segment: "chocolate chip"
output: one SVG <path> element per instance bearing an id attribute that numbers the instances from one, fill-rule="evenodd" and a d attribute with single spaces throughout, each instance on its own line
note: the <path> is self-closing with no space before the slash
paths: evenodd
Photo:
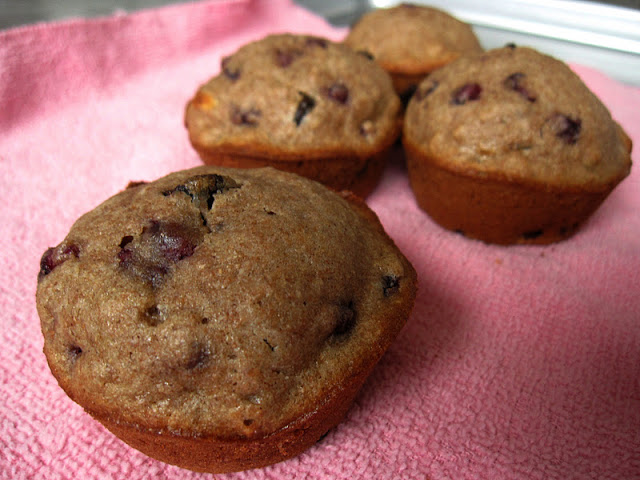
<path id="1" fill-rule="evenodd" d="M 294 121 L 297 126 L 299 126 L 303 120 L 306 115 L 314 108 L 316 103 L 314 99 L 309 95 L 301 91 L 299 92 L 301 98 L 297 106 L 296 111 L 294 115 Z"/>
<path id="2" fill-rule="evenodd" d="M 295 49 L 276 49 L 275 54 L 276 64 L 281 67 L 285 68 L 289 66 L 299 57 L 303 55 L 302 51 Z"/>
<path id="3" fill-rule="evenodd" d="M 456 105 L 462 105 L 470 101 L 478 100 L 480 96 L 482 91 L 482 87 L 477 83 L 468 83 L 456 89 L 453 93 L 451 102 Z"/>
<path id="4" fill-rule="evenodd" d="M 40 263 L 40 270 L 38 275 L 38 279 L 50 273 L 59 264 L 56 260 L 56 249 L 53 247 L 49 247 L 44 253 L 41 258 Z"/>
<path id="5" fill-rule="evenodd" d="M 349 90 L 347 86 L 342 83 L 335 83 L 324 90 L 328 98 L 340 104 L 346 104 L 348 100 L 349 96 Z"/>
<path id="6" fill-rule="evenodd" d="M 68 347 L 67 351 L 69 359 L 72 364 L 76 362 L 81 356 L 83 353 L 83 351 L 81 347 L 72 344 Z"/>
<path id="7" fill-rule="evenodd" d="M 375 58 L 373 54 L 368 51 L 364 50 L 357 50 L 356 53 L 363 56 L 368 59 L 373 61 Z"/>
<path id="8" fill-rule="evenodd" d="M 248 427 L 249 426 L 251 426 L 254 422 L 254 420 L 252 419 L 244 419 L 243 422 L 244 425 Z"/>
<path id="9" fill-rule="evenodd" d="M 306 40 L 306 45 L 312 47 L 319 47 L 325 49 L 328 47 L 328 40 L 325 39 L 320 37 L 308 36 Z"/>
<path id="10" fill-rule="evenodd" d="M 526 88 L 524 84 L 526 76 L 525 73 L 517 72 L 510 75 L 504 80 L 503 85 L 507 88 L 517 92 L 526 99 L 530 102 L 536 102 L 536 95 L 531 92 Z"/>
<path id="11" fill-rule="evenodd" d="M 132 262 L 133 258 L 134 251 L 131 249 L 122 247 L 122 249 L 117 253 L 117 257 L 119 261 L 120 265 L 128 266 L 129 263 Z"/>
<path id="12" fill-rule="evenodd" d="M 240 68 L 232 69 L 229 64 L 231 60 L 231 57 L 224 57 L 221 61 L 221 69 L 224 75 L 233 82 L 234 82 L 240 78 Z"/>
<path id="13" fill-rule="evenodd" d="M 396 293 L 399 289 L 399 278 L 394 275 L 386 275 L 382 277 L 382 288 L 384 297 L 388 297 Z"/>
<path id="14" fill-rule="evenodd" d="M 192 255 L 201 241 L 204 234 L 201 228 L 197 228 L 176 222 L 151 220 L 143 229 L 139 237 L 125 243 L 117 255 L 120 267 L 125 269 L 143 280 L 151 283 L 154 288 L 158 286 L 174 264 Z"/>
<path id="15" fill-rule="evenodd" d="M 265 343 L 269 348 L 272 352 L 275 351 L 275 347 L 272 345 L 270 343 L 265 337 L 263 340 Z"/>
<path id="16" fill-rule="evenodd" d="M 235 125 L 244 126 L 249 126 L 253 127 L 257 125 L 262 112 L 259 109 L 253 108 L 243 110 L 238 105 L 233 105 L 230 109 L 230 118 L 231 122 Z"/>
<path id="17" fill-rule="evenodd" d="M 352 331 L 355 326 L 357 318 L 357 314 L 353 300 L 348 302 L 338 305 L 338 312 L 334 329 L 332 333 L 333 336 L 344 336 Z"/>
<path id="18" fill-rule="evenodd" d="M 38 276 L 38 281 L 39 281 L 54 270 L 57 267 L 72 257 L 79 257 L 80 247 L 73 243 L 66 244 L 62 243 L 56 247 L 52 247 L 46 250 L 42 256 L 40 262 L 40 268 Z"/>
<path id="19" fill-rule="evenodd" d="M 575 119 L 560 113 L 556 113 L 550 117 L 548 121 L 550 124 L 552 130 L 556 136 L 567 144 L 572 145 L 578 141 L 581 131 L 581 119 L 577 118 Z"/>
<path id="20" fill-rule="evenodd" d="M 150 226 L 144 229 L 142 235 L 144 239 L 145 235 L 154 245 L 157 252 L 163 257 L 169 261 L 176 262 L 192 255 L 197 245 L 196 233 L 181 223 L 153 221 Z"/>
<path id="21" fill-rule="evenodd" d="M 226 192 L 231 189 L 240 188 L 240 185 L 231 178 L 216 174 L 205 174 L 192 177 L 174 188 L 163 192 L 164 197 L 177 193 L 183 193 L 189 196 L 194 204 L 200 209 L 202 214 L 211 209 L 215 200 L 215 195 Z M 202 221 L 206 224 L 206 218 Z"/>
<path id="22" fill-rule="evenodd" d="M 120 244 L 119 245 L 120 248 L 124 248 L 125 246 L 133 241 L 133 236 L 129 235 L 122 237 Z"/>
<path id="23" fill-rule="evenodd" d="M 514 43 L 512 42 L 510 42 L 506 44 L 505 45 L 506 48 L 514 49 L 518 46 Z"/>

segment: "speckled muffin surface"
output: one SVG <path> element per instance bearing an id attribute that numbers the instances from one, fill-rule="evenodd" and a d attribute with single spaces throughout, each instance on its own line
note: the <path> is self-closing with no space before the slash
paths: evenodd
<path id="1" fill-rule="evenodd" d="M 342 419 L 363 381 L 404 324 L 412 308 L 416 286 L 415 271 L 385 233 L 374 214 L 355 196 L 336 194 L 317 183 L 273 168 L 241 170 L 204 166 L 127 188 L 79 219 L 61 244 L 44 252 L 38 281 L 37 305 L 45 341 L 44 350 L 52 372 L 67 394 L 124 441 L 155 458 L 193 470 L 215 472 L 234 471 L 268 465 L 302 452 Z"/>
<path id="2" fill-rule="evenodd" d="M 482 49 L 475 34 L 470 26 L 444 11 L 431 7 L 409 4 L 402 4 L 395 7 L 373 10 L 367 13 L 352 27 L 344 41 L 355 50 L 368 51 L 382 67 L 392 75 L 396 89 L 401 95 L 413 87 L 430 72 L 449 63 L 462 55 L 480 53 Z"/>
<path id="3" fill-rule="evenodd" d="M 338 190 L 349 188 L 360 193 L 370 191 L 377 180 L 384 162 L 382 156 L 399 135 L 401 124 L 401 106 L 387 74 L 372 59 L 353 51 L 344 45 L 321 38 L 306 35 L 278 34 L 247 44 L 222 60 L 220 73 L 201 86 L 187 105 L 185 119 L 190 141 L 205 163 L 222 162 L 228 166 L 241 167 L 267 165 L 301 174 L 322 182 Z"/>
<path id="4" fill-rule="evenodd" d="M 404 144 L 409 156 L 409 171 L 414 191 L 425 210 L 439 217 L 447 217 L 446 209 L 435 196 L 445 197 L 447 188 L 459 188 L 457 198 L 468 206 L 455 206 L 449 197 L 451 212 L 476 205 L 470 214 L 489 225 L 501 236 L 499 221 L 485 218 L 479 205 L 491 203 L 477 188 L 484 184 L 488 193 L 489 185 L 496 192 L 510 190 L 520 197 L 509 214 L 497 204 L 491 207 L 494 215 L 502 216 L 505 223 L 515 222 L 513 228 L 526 228 L 523 240 L 552 241 L 569 235 L 630 171 L 631 141 L 602 103 L 564 63 L 529 48 L 509 46 L 472 57 L 462 58 L 434 73 L 419 86 L 407 109 L 404 126 Z M 513 216 L 527 217 L 532 208 L 540 208 L 528 226 L 520 226 Z M 455 227 L 445 218 L 439 218 L 451 228 L 477 235 L 463 225 Z M 505 207 L 515 195 L 505 195 L 499 202 Z M 517 232 L 513 231 L 506 243 L 517 241 Z M 462 201 L 463 190 L 474 193 L 467 200 Z M 563 203 L 568 203 L 563 207 L 553 207 Z M 444 209 L 436 214 L 433 209 Z"/>

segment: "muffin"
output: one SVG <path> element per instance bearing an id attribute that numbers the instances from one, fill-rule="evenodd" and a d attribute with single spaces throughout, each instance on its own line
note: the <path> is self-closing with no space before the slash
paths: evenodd
<path id="1" fill-rule="evenodd" d="M 344 42 L 355 50 L 369 52 L 382 67 L 391 75 L 395 90 L 406 103 L 416 87 L 429 73 L 447 64 L 463 55 L 480 53 L 482 49 L 475 34 L 469 25 L 436 8 L 407 4 L 389 8 L 372 10 L 363 15 L 349 31 Z"/>
<path id="2" fill-rule="evenodd" d="M 384 168 L 388 148 L 399 138 L 401 125 L 401 105 L 388 76 L 375 62 L 343 45 L 322 38 L 303 35 L 281 34 L 271 35 L 242 47 L 230 56 L 223 58 L 220 73 L 199 88 L 186 107 L 185 122 L 191 144 L 206 164 L 243 168 L 269 166 L 299 174 L 318 181 L 336 190 L 349 190 L 364 197 L 374 189 Z"/>
<path id="3" fill-rule="evenodd" d="M 342 419 L 365 379 L 404 324 L 412 308 L 416 292 L 416 272 L 385 232 L 374 213 L 355 194 L 337 194 L 316 182 L 276 169 L 231 169 L 203 166 L 172 174 L 151 183 L 135 183 L 77 220 L 65 240 L 42 255 L 36 298 L 44 340 L 44 352 L 52 372 L 67 395 L 126 443 L 154 458 L 195 471 L 226 472 L 262 467 L 297 455 L 315 443 Z"/>
<path id="4" fill-rule="evenodd" d="M 406 152 L 411 186 L 419 205 L 441 226 L 490 243 L 550 243 L 569 237 L 598 207 L 619 182 L 629 174 L 631 165 L 631 141 L 603 104 L 564 63 L 534 50 L 511 45 L 472 57 L 464 57 L 435 72 L 421 84 L 408 105 L 404 126 L 403 144 Z"/>

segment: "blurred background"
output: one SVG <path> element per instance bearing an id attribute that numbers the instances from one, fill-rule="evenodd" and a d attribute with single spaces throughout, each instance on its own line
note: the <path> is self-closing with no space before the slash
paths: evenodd
<path id="1" fill-rule="evenodd" d="M 430 5 L 445 10 L 472 25 L 485 49 L 499 47 L 509 42 L 530 46 L 568 62 L 573 62 L 596 68 L 624 83 L 640 87 L 640 0 L 616 0 L 608 1 L 582 0 L 503 0 L 499 2 L 479 2 L 475 0 L 415 0 L 411 2 Z M 175 0 L 101 0 L 97 2 L 82 0 L 0 0 L 0 29 L 8 29 L 45 21 L 57 21 L 75 18 L 91 18 L 131 12 L 178 2 Z M 334 25 L 349 26 L 369 9 L 390 6 L 401 2 L 382 0 L 294 0 L 300 5 L 321 15 Z"/>
<path id="2" fill-rule="evenodd" d="M 130 12 L 146 8 L 174 3 L 178 0 L 101 0 L 97 2 L 91 2 L 84 0 L 0 0 L 0 29 L 38 22 L 78 17 L 92 17 L 109 15 L 118 12 Z M 299 4 L 304 6 L 324 16 L 332 23 L 338 25 L 349 25 L 364 11 L 378 3 L 399 3 L 397 2 L 377 2 L 366 0 L 294 0 Z M 591 2 L 635 9 L 640 9 L 640 0 L 617 0 L 602 2 L 597 2 L 590 0 Z M 503 5 L 508 2 L 501 1 L 498 5 Z M 555 0 L 561 4 L 562 0 Z"/>

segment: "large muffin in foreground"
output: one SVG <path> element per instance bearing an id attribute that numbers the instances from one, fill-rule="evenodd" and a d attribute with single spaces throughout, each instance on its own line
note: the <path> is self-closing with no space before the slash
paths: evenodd
<path id="1" fill-rule="evenodd" d="M 388 149 L 399 137 L 401 125 L 401 105 L 388 76 L 375 62 L 343 45 L 323 38 L 304 35 L 277 34 L 249 43 L 221 61 L 221 72 L 199 88 L 186 107 L 185 122 L 191 143 L 205 163 L 242 168 L 269 166 L 296 173 L 318 181 L 337 190 L 349 190 L 363 197 L 369 194 L 376 186 L 384 168 Z"/>
<path id="2" fill-rule="evenodd" d="M 261 467 L 302 453 L 342 419 L 367 376 L 404 324 L 412 308 L 416 290 L 416 273 L 363 201 L 351 194 L 338 194 L 313 181 L 271 168 L 242 170 L 205 166 L 172 174 L 151 183 L 133 184 L 79 219 L 61 244 L 46 251 L 42 258 L 37 290 L 37 305 L 44 337 L 44 351 L 52 372 L 66 393 L 122 440 L 151 457 L 195 471 L 224 472 Z"/>
<path id="3" fill-rule="evenodd" d="M 391 75 L 396 91 L 403 99 L 408 100 L 418 84 L 430 73 L 464 55 L 481 53 L 482 48 L 470 25 L 461 21 L 444 11 L 432 7 L 405 3 L 394 7 L 375 9 L 364 14 L 351 28 L 344 41 L 348 45 L 355 50 L 369 52 L 382 67 Z"/>
<path id="4" fill-rule="evenodd" d="M 603 104 L 563 62 L 530 49 L 511 45 L 473 57 L 462 58 L 435 72 L 420 85 L 407 108 L 403 139 L 411 185 L 420 206 L 437 222 L 447 228 L 490 243 L 549 243 L 569 237 L 599 206 L 619 182 L 628 175 L 631 165 L 631 141 Z"/>

